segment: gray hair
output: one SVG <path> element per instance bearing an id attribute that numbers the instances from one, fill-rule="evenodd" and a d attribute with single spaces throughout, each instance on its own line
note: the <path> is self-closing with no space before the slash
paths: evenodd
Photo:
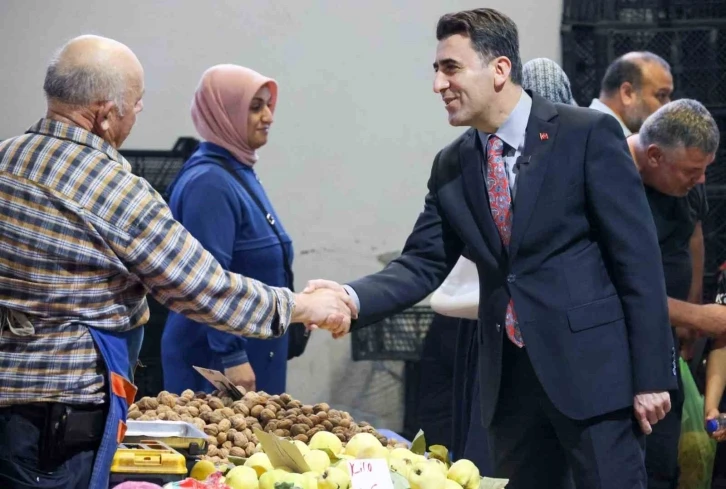
<path id="1" fill-rule="evenodd" d="M 537 94 L 554 103 L 560 103 L 570 105 L 577 105 L 572 94 L 569 78 L 560 66 L 552 60 L 545 58 L 536 58 L 525 63 L 523 70 L 523 78 L 522 87 L 528 89 Z"/>
<path id="2" fill-rule="evenodd" d="M 64 62 L 62 56 L 65 46 L 55 54 L 47 68 L 43 88 L 47 98 L 51 100 L 56 100 L 62 103 L 78 107 L 87 106 L 97 102 L 111 101 L 115 103 L 120 115 L 123 116 L 125 110 L 127 90 L 127 76 L 121 68 L 112 62 L 94 64 L 88 62 L 74 63 Z"/>
<path id="3" fill-rule="evenodd" d="M 682 99 L 667 103 L 646 119 L 641 128 L 639 135 L 641 142 L 646 146 L 653 144 L 669 148 L 696 148 L 707 154 L 715 153 L 719 147 L 720 134 L 718 126 L 711 114 L 700 102 L 690 99 Z"/>

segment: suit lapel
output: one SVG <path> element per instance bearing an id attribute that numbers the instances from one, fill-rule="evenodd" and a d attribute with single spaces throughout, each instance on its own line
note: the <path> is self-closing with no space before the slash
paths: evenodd
<path id="1" fill-rule="evenodd" d="M 476 130 L 471 129 L 466 140 L 459 147 L 459 158 L 462 174 L 465 198 L 480 231 L 494 256 L 498 259 L 502 254 L 503 248 L 500 236 L 491 215 L 485 181 L 483 173 L 484 166 L 483 153 Z"/>
<path id="2" fill-rule="evenodd" d="M 537 95 L 533 95 L 533 104 L 526 132 L 524 148 L 520 163 L 516 181 L 516 195 L 513 206 L 512 234 L 510 244 L 510 262 L 514 259 L 523 238 L 535 206 L 551 157 L 550 153 L 552 149 L 559 125 L 556 119 L 557 113 L 555 106 Z"/>

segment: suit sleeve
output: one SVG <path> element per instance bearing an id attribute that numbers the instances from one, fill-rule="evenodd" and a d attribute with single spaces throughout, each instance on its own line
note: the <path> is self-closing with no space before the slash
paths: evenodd
<path id="1" fill-rule="evenodd" d="M 438 185 L 436 177 L 441 152 L 434 161 L 423 210 L 417 220 L 400 256 L 388 264 L 382 271 L 349 283 L 358 299 L 360 312 L 358 320 L 353 324 L 353 329 L 374 323 L 413 306 L 431 293 L 441 284 L 453 267 L 461 254 L 464 245 L 443 216 L 437 198 Z"/>
<path id="2" fill-rule="evenodd" d="M 620 126 L 614 118 L 601 114 L 592 126 L 588 138 L 585 165 L 585 178 L 588 210 L 599 237 L 600 246 L 608 263 L 611 277 L 622 302 L 628 333 L 635 393 L 670 390 L 678 387 L 675 372 L 675 352 L 669 319 L 664 276 L 656 229 L 641 179 L 625 144 Z"/>
<path id="3" fill-rule="evenodd" d="M 218 173 L 215 166 L 211 166 L 209 171 L 200 174 L 185 184 L 180 197 L 180 220 L 185 227 L 220 264 L 225 270 L 229 270 L 232 260 L 236 231 L 239 227 L 241 217 L 236 195 L 227 179 L 227 175 Z M 246 349 L 247 339 L 208 327 L 207 337 L 208 343 L 212 351 L 219 355 L 225 369 L 248 362 Z"/>

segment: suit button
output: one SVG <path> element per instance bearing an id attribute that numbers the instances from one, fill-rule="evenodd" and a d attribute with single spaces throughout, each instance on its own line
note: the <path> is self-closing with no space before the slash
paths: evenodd
<path id="1" fill-rule="evenodd" d="M 510 283 L 510 284 L 515 282 L 516 280 L 516 275 L 514 274 L 509 274 L 507 277 L 507 282 Z"/>
<path id="2" fill-rule="evenodd" d="M 270 358 L 273 358 L 274 356 L 274 352 L 270 352 L 269 355 Z"/>
<path id="3" fill-rule="evenodd" d="M 498 322 L 496 325 L 496 329 L 498 333 L 499 332 L 501 331 L 501 326 Z"/>

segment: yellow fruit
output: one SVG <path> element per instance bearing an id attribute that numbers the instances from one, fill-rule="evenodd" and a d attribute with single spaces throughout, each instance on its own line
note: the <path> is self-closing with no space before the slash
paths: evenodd
<path id="1" fill-rule="evenodd" d="M 411 489 L 442 489 L 446 483 L 446 476 L 442 474 L 440 470 L 431 464 L 425 462 L 423 463 L 417 463 L 410 472 L 408 480 L 411 486 Z"/>
<path id="2" fill-rule="evenodd" d="M 479 470 L 470 460 L 463 459 L 454 463 L 448 470 L 447 477 L 460 485 L 465 489 L 477 489 L 481 483 L 481 479 Z"/>
<path id="3" fill-rule="evenodd" d="M 413 466 L 407 459 L 389 459 L 388 463 L 390 472 L 396 472 L 405 478 L 408 479 Z"/>
<path id="4" fill-rule="evenodd" d="M 338 461 L 331 464 L 331 466 L 339 469 L 345 472 L 350 476 L 351 475 L 350 470 L 349 464 L 348 463 L 348 459 L 342 459 Z"/>
<path id="5" fill-rule="evenodd" d="M 352 437 L 345 447 L 344 453 L 355 458 L 363 458 L 358 456 L 359 451 L 365 448 L 374 446 L 381 447 L 382 445 L 378 439 L 373 435 L 369 433 L 358 433 Z"/>
<path id="6" fill-rule="evenodd" d="M 313 471 L 321 473 L 331 465 L 330 459 L 327 453 L 321 450 L 314 449 L 316 450 L 311 450 L 306 454 L 304 455 L 304 459 L 311 471 Z"/>
<path id="7" fill-rule="evenodd" d="M 409 450 L 405 448 L 395 448 L 389 452 L 388 459 L 397 459 L 408 460 L 412 464 L 416 462 L 420 461 L 419 456 L 415 454 Z"/>
<path id="8" fill-rule="evenodd" d="M 225 476 L 225 484 L 232 489 L 259 489 L 258 474 L 252 467 L 238 466 L 231 469 Z"/>
<path id="9" fill-rule="evenodd" d="M 379 446 L 374 445 L 370 445 L 363 448 L 358 451 L 356 458 L 359 459 L 388 459 L 389 451 L 379 443 Z"/>
<path id="10" fill-rule="evenodd" d="M 281 481 L 282 477 L 287 473 L 281 471 L 273 470 L 265 473 L 259 478 L 259 489 L 274 489 L 276 484 Z"/>
<path id="11" fill-rule="evenodd" d="M 446 482 L 444 489 L 463 489 L 461 485 L 449 479 L 447 479 Z"/>
<path id="12" fill-rule="evenodd" d="M 200 460 L 194 465 L 190 474 L 190 477 L 196 480 L 201 481 L 205 481 L 209 476 L 217 471 L 217 470 L 212 462 L 207 460 Z"/>
<path id="13" fill-rule="evenodd" d="M 318 449 L 319 450 L 330 450 L 333 454 L 337 454 L 341 452 L 343 447 L 340 439 L 334 434 L 330 432 L 322 431 L 314 434 L 310 440 L 309 447 L 312 450 Z"/>
<path id="14" fill-rule="evenodd" d="M 429 464 L 441 471 L 444 476 L 447 477 L 448 475 L 448 469 L 447 465 L 443 462 L 437 459 L 428 459 L 427 462 Z"/>
<path id="15" fill-rule="evenodd" d="M 254 454 L 249 458 L 245 462 L 244 466 L 253 468 L 257 473 L 260 478 L 264 473 L 274 470 L 268 457 L 265 453 L 260 452 Z"/>
<path id="16" fill-rule="evenodd" d="M 306 489 L 318 489 L 318 479 L 321 474 L 313 471 L 309 471 L 302 474 L 302 475 L 306 482 Z"/>
<path id="17" fill-rule="evenodd" d="M 335 467 L 329 467 L 318 479 L 318 489 L 349 489 L 351 480 L 349 475 L 345 472 Z"/>
<path id="18" fill-rule="evenodd" d="M 309 452 L 310 452 L 310 448 L 303 442 L 298 440 L 291 441 L 298 449 L 303 456 Z"/>

